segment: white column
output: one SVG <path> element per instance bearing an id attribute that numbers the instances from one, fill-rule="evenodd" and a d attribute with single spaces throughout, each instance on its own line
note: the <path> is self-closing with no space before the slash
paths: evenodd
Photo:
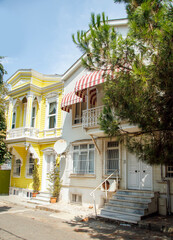
<path id="1" fill-rule="evenodd" d="M 32 110 L 33 96 L 32 95 L 28 95 L 27 97 L 27 101 L 26 116 L 26 122 L 25 126 L 29 128 L 30 128 L 31 124 L 31 118 Z"/>
<path id="2" fill-rule="evenodd" d="M 7 131 L 11 129 L 12 125 L 12 121 L 13 111 L 13 106 L 14 108 L 13 103 L 13 99 L 11 98 L 10 97 L 9 102 L 8 115 L 7 130 Z"/>

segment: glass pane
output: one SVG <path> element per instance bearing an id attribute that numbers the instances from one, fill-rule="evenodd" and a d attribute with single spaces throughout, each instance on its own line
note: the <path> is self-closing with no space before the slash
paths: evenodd
<path id="1" fill-rule="evenodd" d="M 118 141 L 114 141 L 112 142 L 108 142 L 108 148 L 113 147 L 118 147 Z"/>
<path id="2" fill-rule="evenodd" d="M 80 103 L 77 103 L 75 109 L 75 118 L 79 118 L 80 116 Z"/>
<path id="3" fill-rule="evenodd" d="M 94 144 L 89 144 L 89 149 L 93 149 L 94 148 Z"/>
<path id="4" fill-rule="evenodd" d="M 74 146 L 74 150 L 80 149 L 79 148 L 79 146 Z"/>
<path id="5" fill-rule="evenodd" d="M 33 107 L 32 112 L 32 118 L 36 117 L 35 116 L 35 107 Z"/>
<path id="6" fill-rule="evenodd" d="M 34 127 L 35 125 L 35 118 L 32 118 L 31 123 L 31 127 Z"/>
<path id="7" fill-rule="evenodd" d="M 49 129 L 52 128 L 56 127 L 55 126 L 55 119 L 56 121 L 55 116 L 51 116 L 50 118 L 49 116 Z"/>
<path id="8" fill-rule="evenodd" d="M 57 113 L 56 112 L 56 102 L 53 102 L 49 104 L 49 115 Z"/>
<path id="9" fill-rule="evenodd" d="M 89 151 L 89 173 L 94 173 L 94 151 Z"/>
<path id="10" fill-rule="evenodd" d="M 81 145 L 80 146 L 81 151 L 83 149 L 87 149 L 87 144 L 83 144 Z"/>

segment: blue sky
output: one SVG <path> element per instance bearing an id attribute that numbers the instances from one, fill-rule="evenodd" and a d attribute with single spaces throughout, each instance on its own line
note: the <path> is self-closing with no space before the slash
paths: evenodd
<path id="1" fill-rule="evenodd" d="M 3 64 L 8 73 L 4 78 L 5 81 L 15 72 L 19 69 L 25 68 L 23 69 L 31 68 L 39 72 L 46 74 L 63 74 L 82 54 L 72 41 L 71 35 L 79 30 L 88 30 L 88 26 L 91 14 L 93 12 L 97 14 L 104 12 L 111 19 L 126 18 L 126 12 L 123 4 L 115 4 L 113 0 L 34 0 L 0 0 L 0 13 L 1 31 L 0 52 L 0 56 L 7 56 L 3 61 Z"/>

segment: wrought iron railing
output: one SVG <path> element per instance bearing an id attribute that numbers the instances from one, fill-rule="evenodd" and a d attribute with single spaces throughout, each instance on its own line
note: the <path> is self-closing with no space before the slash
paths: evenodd
<path id="1" fill-rule="evenodd" d="M 104 187 L 106 196 L 106 201 L 107 199 L 107 194 L 109 189 L 107 189 L 107 186 L 106 181 L 114 175 L 115 175 L 116 180 L 117 184 L 117 189 L 118 187 L 119 176 L 119 172 L 117 169 L 112 173 L 103 181 L 90 193 L 90 197 L 91 196 L 93 197 L 94 205 L 95 214 L 97 217 L 97 211 L 96 207 L 95 194 L 96 190 L 97 190 L 103 186 L 104 183 Z"/>

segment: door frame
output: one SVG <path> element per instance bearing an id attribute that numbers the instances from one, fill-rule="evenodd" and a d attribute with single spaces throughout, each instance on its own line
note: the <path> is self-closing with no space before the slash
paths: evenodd
<path id="1" fill-rule="evenodd" d="M 56 160 L 57 155 L 54 149 L 52 148 L 47 148 L 43 150 L 42 149 L 43 154 L 42 173 L 42 180 L 41 187 L 41 191 L 46 192 L 48 192 L 48 190 L 45 190 L 46 185 L 46 181 L 47 181 L 45 177 L 45 174 L 47 165 L 46 161 L 47 161 L 46 159 L 48 155 L 54 155 L 55 157 L 55 162 Z"/>
<path id="2" fill-rule="evenodd" d="M 143 162 L 139 160 L 138 165 L 139 163 L 139 169 L 136 169 L 140 172 L 138 172 L 139 176 L 139 182 L 138 187 L 134 188 L 136 187 L 132 188 L 134 187 L 129 187 L 129 164 L 130 162 L 129 153 L 128 150 L 126 154 L 127 158 L 127 172 L 126 176 L 127 180 L 126 178 L 127 185 L 127 189 L 132 190 L 147 191 L 152 191 L 153 189 L 153 167 L 149 165 L 145 164 L 150 167 L 151 167 L 151 173 L 150 171 L 151 177 L 150 175 L 151 181 L 150 189 L 149 187 L 148 189 L 144 187 L 145 188 L 141 188 L 141 184 L 140 183 L 142 179 L 142 174 L 141 172 L 142 168 L 142 164 Z M 138 161 L 137 157 L 136 156 L 136 161 Z"/>

